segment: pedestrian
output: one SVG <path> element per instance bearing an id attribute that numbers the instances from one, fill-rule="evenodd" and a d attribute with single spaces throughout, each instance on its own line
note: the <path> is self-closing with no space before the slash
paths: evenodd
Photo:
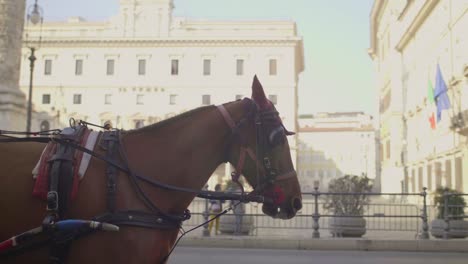
<path id="1" fill-rule="evenodd" d="M 209 219 L 211 219 L 217 216 L 222 210 L 222 204 L 224 201 L 216 199 L 212 199 L 211 201 L 210 199 L 209 215 L 210 213 Z M 208 228 L 210 236 L 211 235 L 212 227 L 213 229 L 213 224 L 215 224 L 215 235 L 219 235 L 219 221 L 220 217 L 217 217 L 216 219 L 210 222 L 209 223 Z M 220 184 L 216 184 L 215 189 L 216 193 L 221 191 L 221 186 Z"/>
<path id="2" fill-rule="evenodd" d="M 242 235 L 242 227 L 243 217 L 245 213 L 245 204 L 239 201 L 231 201 L 231 206 L 233 206 L 233 213 L 235 217 L 235 223 L 233 235 Z M 240 192 L 240 188 L 236 188 L 238 190 L 235 190 Z"/>

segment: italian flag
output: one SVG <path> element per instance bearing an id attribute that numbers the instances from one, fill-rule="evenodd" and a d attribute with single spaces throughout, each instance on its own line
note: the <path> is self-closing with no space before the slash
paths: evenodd
<path id="1" fill-rule="evenodd" d="M 435 117 L 436 107 L 436 103 L 434 97 L 434 91 L 433 86 L 430 80 L 428 80 L 428 96 L 427 94 L 428 102 L 428 107 L 427 105 L 428 113 L 428 118 L 430 125 L 430 126 L 432 129 L 436 129 L 436 121 Z"/>

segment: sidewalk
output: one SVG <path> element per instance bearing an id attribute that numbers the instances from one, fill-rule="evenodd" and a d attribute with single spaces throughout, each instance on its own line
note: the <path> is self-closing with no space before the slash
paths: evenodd
<path id="1" fill-rule="evenodd" d="M 445 240 L 432 238 L 427 240 L 409 239 L 398 239 L 392 238 L 388 239 L 382 238 L 330 238 L 328 237 L 316 239 L 273 237 L 237 236 L 227 236 L 223 235 L 211 237 L 206 237 L 189 234 L 180 240 L 179 246 L 223 248 L 267 249 L 279 249 L 302 250 L 340 250 L 385 251 L 416 251 L 439 252 L 459 252 L 468 253 L 468 240 L 464 239 L 455 239 Z"/>

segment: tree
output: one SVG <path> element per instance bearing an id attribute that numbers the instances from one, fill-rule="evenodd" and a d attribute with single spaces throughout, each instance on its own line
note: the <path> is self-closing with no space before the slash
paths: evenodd
<path id="1" fill-rule="evenodd" d="M 464 215 L 464 207 L 466 207 L 466 202 L 463 196 L 459 195 L 461 193 L 447 187 L 438 187 L 435 192 L 434 203 L 438 210 L 437 218 L 444 219 L 445 215 L 445 199 L 449 200 L 448 201 L 448 214 L 451 220 L 462 220 Z M 448 194 L 446 198 L 444 196 L 445 192 Z"/>
<path id="2" fill-rule="evenodd" d="M 346 176 L 331 180 L 329 184 L 329 192 L 334 193 L 353 193 L 353 195 L 337 194 L 327 195 L 325 201 L 324 208 L 332 212 L 336 215 L 363 215 L 365 205 L 369 204 L 370 200 L 369 196 L 364 194 L 371 191 L 372 187 L 370 180 L 367 176 L 345 175 Z"/>

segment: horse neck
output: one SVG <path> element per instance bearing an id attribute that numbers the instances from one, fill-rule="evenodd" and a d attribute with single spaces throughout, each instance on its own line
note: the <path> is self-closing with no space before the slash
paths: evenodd
<path id="1" fill-rule="evenodd" d="M 163 126 L 156 126 L 134 131 L 125 135 L 123 139 L 128 158 L 130 168 L 139 174 L 173 185 L 195 189 L 201 189 L 215 170 L 224 160 L 226 148 L 231 132 L 223 117 L 216 108 L 212 107 L 192 114 L 168 123 Z M 158 190 L 157 192 L 146 187 L 147 192 L 154 201 L 159 204 L 164 203 L 162 209 L 178 211 L 186 208 L 194 197 L 193 193 L 179 193 L 175 195 L 172 191 Z M 239 120 L 244 112 L 241 102 L 237 101 L 225 105 L 235 120 Z M 167 197 L 171 197 L 170 202 Z"/>

